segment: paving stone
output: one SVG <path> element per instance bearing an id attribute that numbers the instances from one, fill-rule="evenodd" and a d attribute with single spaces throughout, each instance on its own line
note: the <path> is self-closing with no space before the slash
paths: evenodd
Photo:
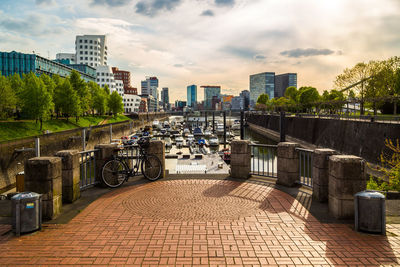
<path id="1" fill-rule="evenodd" d="M 148 266 L 152 265 L 169 266 L 240 266 L 305 265 L 312 266 L 383 265 L 400 266 L 400 236 L 392 235 L 384 236 L 355 233 L 349 224 L 327 224 L 318 222 L 297 200 L 285 193 L 265 184 L 224 180 L 180 180 L 158 181 L 134 186 L 126 186 L 113 190 L 92 203 L 66 225 L 45 224 L 42 231 L 18 237 L 8 234 L 9 226 L 0 227 L 0 258 L 0 266 L 33 265 L 107 265 Z M 389 232 L 399 233 L 400 225 L 388 225 Z"/>

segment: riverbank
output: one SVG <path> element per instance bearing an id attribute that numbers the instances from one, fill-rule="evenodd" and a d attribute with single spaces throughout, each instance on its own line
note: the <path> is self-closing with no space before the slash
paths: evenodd
<path id="1" fill-rule="evenodd" d="M 40 130 L 40 123 L 33 120 L 22 120 L 18 121 L 14 120 L 0 121 L 0 143 L 2 142 L 29 137 L 42 135 L 42 134 L 58 132 L 84 127 L 88 127 L 100 125 L 108 123 L 112 123 L 126 121 L 130 120 L 130 118 L 124 115 L 119 115 L 115 117 L 111 116 L 104 115 L 102 116 L 90 116 L 80 117 L 77 123 L 74 118 L 69 118 L 69 120 L 62 118 L 44 121 L 42 126 L 42 130 Z"/>

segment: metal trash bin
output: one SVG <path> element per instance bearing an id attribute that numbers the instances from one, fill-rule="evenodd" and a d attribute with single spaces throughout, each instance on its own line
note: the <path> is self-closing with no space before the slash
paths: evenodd
<path id="1" fill-rule="evenodd" d="M 22 233 L 30 232 L 41 229 L 42 219 L 42 195 L 34 192 L 23 192 L 13 196 L 11 199 L 12 207 L 12 229 L 14 233 L 18 236 Z"/>
<path id="2" fill-rule="evenodd" d="M 385 235 L 386 233 L 385 207 L 385 196 L 377 191 L 371 190 L 365 190 L 354 195 L 355 207 L 355 231 L 363 231 L 371 233 L 377 233 Z"/>

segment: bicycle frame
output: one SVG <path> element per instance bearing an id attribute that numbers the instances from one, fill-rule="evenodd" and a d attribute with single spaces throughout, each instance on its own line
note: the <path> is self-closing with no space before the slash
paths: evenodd
<path id="1" fill-rule="evenodd" d="M 135 176 L 139 174 L 139 170 L 141 166 L 142 161 L 144 160 L 147 154 L 146 150 L 141 147 L 142 146 L 134 145 L 124 145 L 123 148 L 118 151 L 118 155 L 113 157 L 116 159 L 119 159 L 125 166 L 128 171 L 127 175 L 126 180 L 130 177 L 131 177 Z M 129 160 L 135 160 L 135 164 L 131 167 L 130 168 Z M 130 155 L 128 152 L 132 152 Z M 133 153 L 135 150 L 135 154 Z"/>

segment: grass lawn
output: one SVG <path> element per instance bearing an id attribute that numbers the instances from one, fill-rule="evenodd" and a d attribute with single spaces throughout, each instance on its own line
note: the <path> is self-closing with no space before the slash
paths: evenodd
<path id="1" fill-rule="evenodd" d="M 26 120 L 20 121 L 8 120 L 0 122 L 0 142 L 5 141 L 27 137 L 35 136 L 43 134 L 47 129 L 51 132 L 58 132 L 62 131 L 76 128 L 83 127 L 95 126 L 102 122 L 106 120 L 108 124 L 109 123 L 117 122 L 122 121 L 129 120 L 129 118 L 123 115 L 119 115 L 115 118 L 110 116 L 93 116 L 81 117 L 77 124 L 74 118 L 70 118 L 68 122 L 65 118 L 59 119 L 49 120 L 43 122 L 42 131 L 39 130 L 40 126 L 39 122 L 36 124 L 34 120 Z"/>

